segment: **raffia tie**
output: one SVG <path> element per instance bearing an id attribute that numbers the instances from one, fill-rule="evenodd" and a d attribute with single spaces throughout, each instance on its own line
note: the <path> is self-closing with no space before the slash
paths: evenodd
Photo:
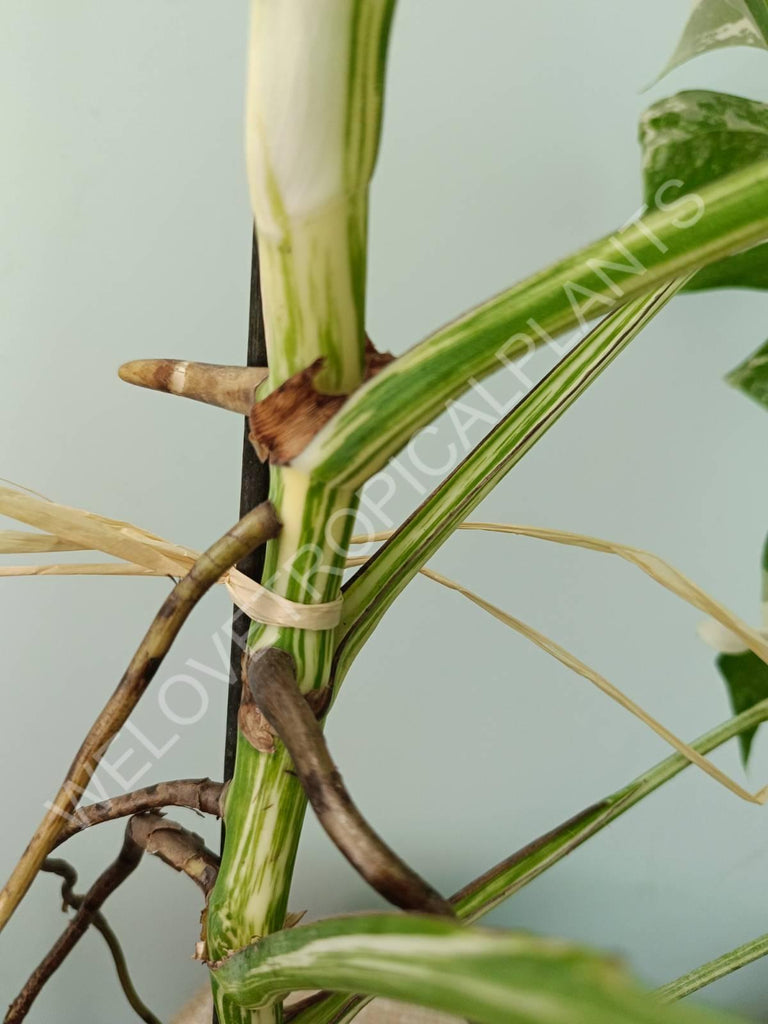
<path id="1" fill-rule="evenodd" d="M 61 575 L 161 575 L 175 577 L 186 575 L 200 555 L 194 550 L 175 544 L 129 523 L 104 517 L 97 514 L 66 506 L 7 487 L 0 486 L 0 513 L 44 532 L 43 534 L 7 533 L 1 535 L 0 553 L 8 553 L 85 550 L 100 552 L 121 559 L 119 563 L 99 564 L 93 563 L 9 566 L 0 568 L 0 576 Z M 269 590 L 233 567 L 218 580 L 225 586 L 234 604 L 253 620 L 264 624 L 316 631 L 333 629 L 340 621 L 342 600 L 309 605 L 291 601 Z"/>

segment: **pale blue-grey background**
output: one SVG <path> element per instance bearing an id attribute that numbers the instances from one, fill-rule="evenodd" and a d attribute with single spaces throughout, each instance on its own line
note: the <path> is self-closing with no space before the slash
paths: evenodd
<path id="1" fill-rule="evenodd" d="M 237 506 L 241 424 L 231 415 L 125 387 L 114 371 L 127 358 L 156 354 L 237 363 L 245 346 L 250 230 L 241 141 L 246 3 L 199 0 L 6 0 L 0 8 L 0 274 L 2 475 L 69 503 L 128 520 L 189 545 L 203 546 L 229 525 Z M 768 56 L 739 49 L 698 60 L 643 97 L 638 93 L 666 59 L 687 12 L 684 0 L 647 0 L 643 5 L 597 0 L 401 0 L 393 39 L 382 150 L 373 190 L 368 326 L 379 347 L 400 351 L 473 302 L 626 220 L 639 203 L 638 113 L 650 100 L 683 87 L 716 87 L 768 100 Z M 449 892 L 524 842 L 622 784 L 667 753 L 661 742 L 596 691 L 456 596 L 417 580 L 355 665 L 328 729 L 333 751 L 359 803 L 395 847 Z M 732 292 L 679 299 L 484 504 L 483 517 L 587 531 L 647 547 L 663 554 L 749 619 L 758 621 L 758 550 L 766 527 L 765 414 L 720 382 L 722 374 L 766 338 L 766 298 Z M 495 913 L 492 922 L 566 935 L 626 954 L 644 980 L 658 983 L 767 930 L 768 817 L 691 770 Z M 630 568 L 599 556 L 516 539 L 471 534 L 456 537 L 433 563 L 568 645 L 681 734 L 692 737 L 728 715 L 727 703 L 708 650 L 695 637 L 698 616 Z M 91 718 L 111 689 L 168 585 L 161 580 L 3 580 L 0 596 L 3 876 L 25 843 Z M 108 906 L 145 999 L 165 1018 L 205 977 L 190 960 L 199 906 L 189 883 L 148 862 Z M 85 1020 L 130 1021 L 100 937 L 89 935 L 40 1000 L 33 1019 L 61 1024 Z M 292 906 L 316 914 L 375 903 L 310 819 L 300 855 Z M 62 926 L 55 881 L 42 877 L 1 940 L 2 998 L 8 1001 Z M 221 664 L 213 636 L 228 616 L 226 596 L 217 592 L 196 613 L 134 721 L 159 746 L 175 732 L 157 708 L 157 690 L 192 658 L 215 669 Z M 211 707 L 142 780 L 220 773 L 224 684 L 197 669 Z M 768 964 L 757 964 L 710 990 L 706 998 L 766 1020 Z M 87 882 L 115 854 L 121 827 L 110 826 L 73 842 L 70 851 Z M 140 770 L 148 757 L 126 736 L 114 748 L 125 775 Z M 768 782 L 768 737 L 757 743 L 750 785 Z M 413 505 L 417 494 L 404 484 L 388 507 L 395 519 Z M 728 771 L 740 773 L 735 745 L 717 758 Z M 176 711 L 193 715 L 198 703 L 177 689 Z M 492 386 L 501 398 L 510 384 L 503 376 Z M 447 424 L 431 451 L 453 437 Z"/>

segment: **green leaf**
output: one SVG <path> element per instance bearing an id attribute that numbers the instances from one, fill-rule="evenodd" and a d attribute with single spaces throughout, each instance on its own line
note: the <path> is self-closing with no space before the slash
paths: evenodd
<path id="1" fill-rule="evenodd" d="M 722 653 L 715 662 L 726 683 L 732 707 L 737 714 L 750 709 L 768 696 L 768 666 L 750 650 L 735 654 Z M 768 410 L 768 341 L 726 376 L 726 381 L 763 406 Z M 764 622 L 768 625 L 768 538 L 763 549 L 762 564 L 762 593 Z M 743 763 L 747 764 L 758 725 L 740 735 L 740 744 Z"/>
<path id="2" fill-rule="evenodd" d="M 697 0 L 687 22 L 677 48 L 656 81 L 680 65 L 703 53 L 722 48 L 734 46 L 746 46 L 768 49 L 768 6 L 764 0 Z"/>
<path id="3" fill-rule="evenodd" d="M 768 666 L 750 650 L 738 653 L 724 653 L 719 656 L 716 663 L 725 680 L 730 696 L 732 707 L 737 714 L 752 708 L 768 697 Z M 768 539 L 766 539 L 762 555 L 762 602 L 764 627 L 768 627 Z M 744 731 L 740 736 L 740 742 L 743 762 L 746 766 L 758 725 L 752 729 Z"/>
<path id="4" fill-rule="evenodd" d="M 725 1024 L 735 1018 L 693 1009 L 663 1006 L 658 999 L 639 990 L 615 961 L 564 941 L 539 938 L 525 934 L 464 927 L 449 920 L 426 916 L 383 914 L 332 919 L 274 934 L 226 959 L 212 971 L 221 989 L 242 1006 L 259 1009 L 292 990 L 316 988 L 391 998 L 450 1013 L 483 1024 L 673 1024 Z"/>
<path id="5" fill-rule="evenodd" d="M 768 105 L 738 96 L 705 90 L 683 91 L 658 102 L 646 111 L 641 119 L 639 131 L 643 154 L 644 194 L 646 204 L 652 209 L 666 209 L 690 194 L 733 172 L 768 157 Z M 690 291 L 721 287 L 768 288 L 768 245 L 764 244 L 710 265 L 699 272 L 687 286 Z"/>
<path id="6" fill-rule="evenodd" d="M 726 376 L 726 381 L 763 406 L 768 410 L 768 342 L 767 342 Z"/>
<path id="7" fill-rule="evenodd" d="M 734 713 L 739 714 L 748 710 L 768 697 L 768 666 L 750 651 L 737 654 L 721 654 L 717 659 L 717 665 L 726 683 Z M 755 727 L 741 734 L 739 739 L 743 763 L 747 764 L 754 738 L 759 727 Z"/>

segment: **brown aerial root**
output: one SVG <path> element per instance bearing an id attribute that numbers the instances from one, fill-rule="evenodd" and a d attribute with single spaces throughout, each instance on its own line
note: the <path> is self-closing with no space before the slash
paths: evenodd
<path id="1" fill-rule="evenodd" d="M 319 430 L 336 414 L 349 396 L 344 394 L 324 394 L 315 387 L 315 379 L 323 368 L 324 360 L 320 358 L 282 384 L 261 401 L 256 401 L 256 391 L 269 375 L 266 367 L 243 367 L 170 359 L 139 359 L 123 364 L 118 371 L 120 378 L 128 383 L 152 390 L 184 397 L 243 415 L 250 415 L 251 439 L 260 460 L 283 465 L 298 455 Z M 368 338 L 365 353 L 364 382 L 369 380 L 394 359 L 390 353 L 379 353 Z"/>
<path id="2" fill-rule="evenodd" d="M 244 367 L 204 363 L 170 359 L 140 359 L 123 364 L 118 371 L 120 378 L 125 382 L 145 388 L 183 397 L 238 413 L 247 416 L 254 401 L 255 389 L 269 376 L 266 367 Z"/>
<path id="3" fill-rule="evenodd" d="M 100 876 L 83 898 L 74 895 L 72 891 L 76 878 L 74 870 L 66 862 L 55 860 L 46 862 L 46 869 L 64 877 L 63 894 L 66 902 L 78 909 L 60 937 L 32 974 L 6 1014 L 3 1024 L 20 1024 L 25 1018 L 43 987 L 63 962 L 92 924 L 107 938 L 114 955 L 117 948 L 116 965 L 125 967 L 121 950 L 114 935 L 101 914 L 101 908 L 106 900 L 137 868 L 145 852 L 157 856 L 170 866 L 191 878 L 207 897 L 215 881 L 218 870 L 219 859 L 206 848 L 201 837 L 156 813 L 147 813 L 133 816 L 127 824 L 122 847 L 117 858 Z M 158 1024 L 157 1020 L 137 998 L 130 1003 L 148 1024 Z M 121 973 L 124 990 L 128 993 Z"/>
<path id="4" fill-rule="evenodd" d="M 143 1001 L 137 991 L 130 975 L 126 959 L 118 938 L 101 911 L 96 911 L 93 915 L 90 923 L 93 928 L 100 932 L 108 947 L 113 960 L 118 979 L 127 1001 L 139 1018 L 147 1024 L 162 1024 L 159 1020 Z M 42 871 L 57 875 L 62 879 L 61 891 L 62 901 L 62 910 L 69 908 L 78 911 L 83 904 L 85 897 L 74 892 L 74 888 L 77 883 L 77 873 L 72 865 L 64 859 L 50 858 L 44 862 Z"/>
<path id="5" fill-rule="evenodd" d="M 158 813 L 150 812 L 133 816 L 128 823 L 128 831 L 132 839 L 144 851 L 157 857 L 176 871 L 184 874 L 197 884 L 207 898 L 215 883 L 219 867 L 219 857 L 205 847 L 202 837 Z"/>
<path id="6" fill-rule="evenodd" d="M 297 684 L 293 658 L 286 652 L 273 647 L 257 652 L 247 665 L 246 678 L 254 703 L 290 753 L 296 773 L 321 824 L 333 842 L 363 878 L 388 901 L 403 909 L 453 917 L 453 910 L 448 902 L 397 855 L 370 826 L 352 800 L 330 755 L 322 730 L 315 713 Z"/>
<path id="7" fill-rule="evenodd" d="M 76 809 L 68 818 L 67 824 L 55 843 L 56 847 L 80 832 L 95 825 L 144 812 L 174 806 L 186 808 L 217 817 L 223 816 L 222 799 L 225 789 L 224 784 L 204 779 L 188 779 L 157 783 L 145 788 Z"/>

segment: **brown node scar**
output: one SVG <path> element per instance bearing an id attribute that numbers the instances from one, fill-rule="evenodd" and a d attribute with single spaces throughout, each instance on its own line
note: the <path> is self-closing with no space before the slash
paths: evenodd
<path id="1" fill-rule="evenodd" d="M 325 394 L 317 390 L 314 381 L 326 361 L 322 356 L 306 368 L 288 379 L 264 399 L 255 403 L 250 412 L 250 439 L 260 460 L 276 465 L 286 465 L 292 461 L 333 417 L 348 399 L 348 394 Z M 369 381 L 395 358 L 391 354 L 378 352 L 371 341 L 366 339 L 364 382 Z"/>
<path id="2" fill-rule="evenodd" d="M 238 713 L 238 729 L 251 746 L 261 753 L 270 754 L 275 752 L 275 733 L 253 700 L 250 695 L 242 700 Z"/>
<path id="3" fill-rule="evenodd" d="M 277 733 L 259 707 L 248 684 L 246 675 L 248 660 L 246 652 L 241 660 L 242 683 L 241 700 L 238 712 L 238 729 L 249 744 L 261 753 L 270 754 L 275 752 L 275 740 Z M 332 698 L 332 687 L 326 686 L 304 693 L 304 699 L 317 720 L 322 720 L 330 706 Z"/>

